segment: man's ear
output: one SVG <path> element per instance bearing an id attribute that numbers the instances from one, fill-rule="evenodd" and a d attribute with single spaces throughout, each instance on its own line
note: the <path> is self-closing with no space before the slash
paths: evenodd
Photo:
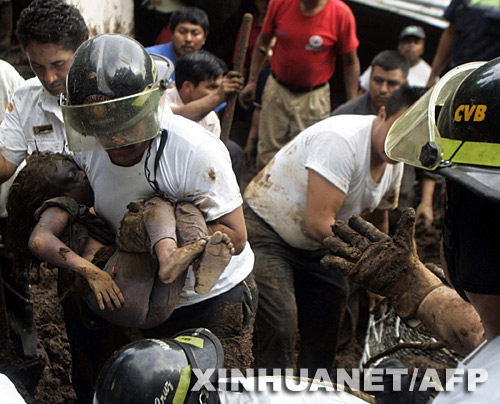
<path id="1" fill-rule="evenodd" d="M 386 118 L 386 111 L 385 106 L 381 106 L 377 115 L 378 118 L 382 121 L 384 121 Z"/>
<path id="2" fill-rule="evenodd" d="M 193 83 L 189 81 L 184 81 L 181 87 L 181 89 L 183 92 L 191 94 L 193 91 L 195 87 Z"/>

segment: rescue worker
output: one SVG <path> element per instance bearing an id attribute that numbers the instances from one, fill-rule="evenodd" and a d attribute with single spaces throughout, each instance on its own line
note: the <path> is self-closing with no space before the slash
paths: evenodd
<path id="1" fill-rule="evenodd" d="M 351 217 L 349 224 L 337 222 L 333 227 L 334 236 L 324 240 L 331 251 L 322 261 L 326 266 L 339 270 L 352 280 L 377 293 L 387 296 L 400 316 L 407 319 L 418 318 L 431 331 L 456 351 L 469 354 L 457 370 L 458 375 L 480 368 L 487 372 L 487 379 L 477 385 L 475 392 L 467 392 L 465 384 L 468 377 L 463 377 L 463 386 L 455 386 L 454 391 L 440 392 L 434 404 L 498 402 L 500 398 L 498 379 L 500 375 L 500 277 L 498 269 L 499 256 L 500 194 L 500 137 L 498 133 L 500 69 L 500 57 L 487 63 L 479 62 L 462 65 L 450 71 L 418 102 L 395 122 L 388 135 L 385 146 L 389 157 L 421 168 L 432 169 L 446 177 L 448 203 L 445 216 L 442 246 L 442 262 L 444 271 L 454 290 L 445 285 L 420 262 L 416 254 L 414 236 L 414 212 L 405 211 L 396 234 L 392 239 L 382 234 L 358 217 Z M 483 327 L 486 340 L 469 353 L 482 339 Z"/>
<path id="2" fill-rule="evenodd" d="M 65 152 L 66 141 L 62 116 L 58 100 L 59 94 L 65 93 L 66 76 L 72 56 L 80 44 L 88 38 L 89 31 L 82 16 L 77 8 L 66 3 L 62 0 L 34 0 L 21 13 L 17 22 L 16 34 L 21 45 L 26 54 L 35 77 L 28 80 L 14 92 L 5 117 L 0 127 L 0 179 L 2 200 L 0 204 L 0 229 L 2 233 L 7 221 L 7 213 L 5 208 L 6 196 L 14 175 L 19 166 L 24 164 L 24 159 L 35 150 L 42 151 Z M 8 252 L 1 257 L 2 276 L 17 292 L 6 295 L 6 304 L 11 315 L 11 327 L 14 334 L 19 335 L 22 345 L 24 356 L 31 358 L 36 357 L 37 345 L 37 333 L 33 317 L 33 303 L 27 277 L 15 281 L 10 277 L 12 264 Z"/>
<path id="3" fill-rule="evenodd" d="M 250 341 L 253 329 L 256 292 L 252 275 L 253 254 L 248 243 L 240 193 L 232 168 L 228 152 L 223 143 L 194 122 L 170 113 L 162 115 L 165 89 L 169 83 L 156 78 L 162 76 L 152 58 L 136 40 L 122 35 L 107 34 L 94 37 L 85 42 L 74 55 L 68 75 L 68 98 L 63 103 L 62 108 L 70 150 L 75 151 L 74 160 L 86 173 L 95 195 L 95 210 L 116 232 L 129 202 L 141 200 L 157 193 L 166 199 L 193 203 L 202 211 L 210 234 L 219 230 L 230 237 L 235 251 L 223 273 L 209 292 L 202 295 L 195 292 L 193 271 L 189 269 L 180 301 L 170 318 L 158 327 L 141 331 L 148 337 L 165 337 L 194 326 L 210 328 L 219 338 L 226 351 L 230 352 L 226 366 L 242 368 L 250 366 L 253 360 Z M 156 250 L 164 248 L 164 240 L 159 240 Z"/>

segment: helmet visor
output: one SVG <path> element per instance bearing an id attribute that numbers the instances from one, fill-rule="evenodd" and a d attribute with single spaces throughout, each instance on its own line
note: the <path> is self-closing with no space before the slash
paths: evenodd
<path id="1" fill-rule="evenodd" d="M 388 157 L 396 161 L 400 161 L 410 165 L 430 170 L 436 169 L 442 161 L 444 156 L 448 155 L 447 150 L 450 146 L 448 139 L 442 139 L 437 127 L 436 116 L 436 111 L 441 108 L 450 95 L 454 92 L 463 80 L 474 70 L 485 62 L 473 62 L 456 67 L 450 71 L 442 78 L 413 105 L 402 115 L 396 120 L 390 129 L 385 142 L 385 151 Z"/>
<path id="2" fill-rule="evenodd" d="M 158 83 L 153 87 L 134 95 L 115 99 L 80 105 L 66 105 L 65 99 L 60 100 L 68 141 L 69 149 L 76 152 L 103 150 L 127 146 L 154 138 L 158 133 L 162 115 L 165 89 Z M 143 125 L 138 125 L 141 121 L 145 121 Z"/>

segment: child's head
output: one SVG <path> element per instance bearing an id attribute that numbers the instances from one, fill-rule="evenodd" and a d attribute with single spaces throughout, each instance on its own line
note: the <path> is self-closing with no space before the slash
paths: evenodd
<path id="1" fill-rule="evenodd" d="M 26 165 L 18 174 L 10 189 L 7 203 L 8 221 L 6 232 L 6 241 L 10 247 L 8 248 L 18 257 L 28 253 L 27 248 L 27 242 L 35 224 L 34 213 L 46 200 L 60 196 L 69 196 L 90 207 L 93 206 L 93 193 L 87 178 L 70 157 L 61 154 L 48 152 L 35 152 L 26 159 Z"/>
<path id="2" fill-rule="evenodd" d="M 32 200 L 37 201 L 33 204 L 38 208 L 45 200 L 59 196 L 67 196 L 72 197 L 80 203 L 89 206 L 93 206 L 94 199 L 92 190 L 84 172 L 76 164 L 70 157 L 58 153 L 44 152 L 35 152 L 27 158 L 26 165 L 19 173 L 11 188 L 8 205 L 11 205 L 11 199 L 17 199 L 18 195 L 30 195 Z"/>

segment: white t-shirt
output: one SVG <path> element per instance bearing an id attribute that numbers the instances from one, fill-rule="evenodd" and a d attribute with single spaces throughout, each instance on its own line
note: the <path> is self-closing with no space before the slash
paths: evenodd
<path id="1" fill-rule="evenodd" d="M 15 90 L 19 87 L 24 83 L 24 79 L 17 71 L 14 67 L 4 60 L 0 60 L 0 122 L 2 121 L 5 115 L 6 109 L 9 102 Z"/>
<path id="2" fill-rule="evenodd" d="M 0 404 L 27 404 L 23 398 L 19 393 L 14 385 L 8 377 L 0 372 Z"/>
<path id="3" fill-rule="evenodd" d="M 457 370 L 461 369 L 465 370 L 465 375 L 456 375 L 460 378 L 465 382 L 455 385 L 453 391 L 446 391 L 440 392 L 432 404 L 462 403 L 460 404 L 495 403 L 500 403 L 500 336 L 497 337 L 491 341 L 481 345 L 468 356 L 457 368 Z M 467 370 L 471 369 L 483 369 L 487 371 L 488 375 L 487 381 L 483 383 L 478 383 L 475 391 L 467 391 Z"/>
<path id="4" fill-rule="evenodd" d="M 252 181 L 246 189 L 244 197 L 252 210 L 268 224 L 292 247 L 309 250 L 321 249 L 321 244 L 307 236 L 303 229 L 307 199 L 308 168 L 314 170 L 346 194 L 345 199 L 336 217 L 337 219 L 346 220 L 354 214 L 364 214 L 377 209 L 392 209 L 397 207 L 403 164 L 388 164 L 378 184 L 373 181 L 370 174 L 371 131 L 374 116 L 341 115 L 328 118 L 306 129 L 279 151 L 273 159 Z"/>
<path id="5" fill-rule="evenodd" d="M 204 118 L 196 122 L 219 138 L 221 133 L 221 128 L 220 121 L 217 115 L 214 111 L 210 111 Z M 180 97 L 179 92 L 175 86 L 167 89 L 166 93 L 166 97 L 167 103 L 170 107 L 175 106 L 181 106 L 185 105 Z"/>
<path id="6" fill-rule="evenodd" d="M 204 213 L 206 221 L 212 221 L 233 211 L 242 204 L 242 199 L 231 164 L 227 149 L 222 142 L 195 122 L 172 114 L 165 127 L 168 132 L 168 140 L 163 151 L 156 178 L 161 190 L 179 200 L 193 202 Z M 121 220 L 126 212 L 128 203 L 142 200 L 153 195 L 154 191 L 146 179 L 145 172 L 146 150 L 140 163 L 130 167 L 113 166 L 106 151 L 84 153 L 75 153 L 74 157 L 77 164 L 85 170 L 95 194 L 95 209 L 98 215 L 108 222 L 113 231 L 117 231 Z M 233 257 L 215 286 L 208 294 L 198 295 L 193 291 L 194 277 L 190 268 L 178 307 L 193 304 L 211 298 L 229 290 L 244 279 L 253 270 L 254 256 L 248 243 L 241 254 Z M 152 141 L 151 154 L 147 165 L 154 179 L 154 161 L 160 140 L 159 136 Z"/>
<path id="7" fill-rule="evenodd" d="M 414 67 L 410 67 L 407 79 L 408 85 L 414 86 L 425 87 L 428 81 L 431 71 L 431 67 L 425 60 L 421 59 Z M 369 81 L 371 70 L 371 65 L 362 74 L 359 79 L 360 86 L 363 90 L 368 91 L 369 87 Z"/>

